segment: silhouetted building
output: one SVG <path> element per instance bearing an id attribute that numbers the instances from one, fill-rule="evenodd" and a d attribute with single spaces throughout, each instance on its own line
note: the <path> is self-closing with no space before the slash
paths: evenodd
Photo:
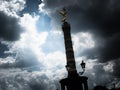
<path id="1" fill-rule="evenodd" d="M 109 89 L 112 90 L 120 90 L 120 88 L 111 88 L 113 89 Z"/>

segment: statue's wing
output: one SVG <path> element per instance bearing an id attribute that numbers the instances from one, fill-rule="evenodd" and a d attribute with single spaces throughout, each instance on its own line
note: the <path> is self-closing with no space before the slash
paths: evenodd
<path id="1" fill-rule="evenodd" d="M 63 11 L 59 11 L 60 14 L 63 15 L 64 15 L 64 12 Z"/>

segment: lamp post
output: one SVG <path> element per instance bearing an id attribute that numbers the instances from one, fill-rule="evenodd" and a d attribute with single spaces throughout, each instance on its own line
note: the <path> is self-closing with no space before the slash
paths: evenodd
<path id="1" fill-rule="evenodd" d="M 82 60 L 81 64 L 80 64 L 82 68 L 83 71 L 78 73 L 81 75 L 85 72 L 85 67 L 86 63 Z"/>

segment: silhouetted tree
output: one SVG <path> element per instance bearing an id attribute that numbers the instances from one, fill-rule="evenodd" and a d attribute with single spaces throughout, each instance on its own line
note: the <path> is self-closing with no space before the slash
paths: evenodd
<path id="1" fill-rule="evenodd" d="M 110 90 L 120 90 L 120 88 L 113 88 Z"/>
<path id="2" fill-rule="evenodd" d="M 105 86 L 97 85 L 99 86 L 96 86 L 92 89 L 95 90 L 108 90 Z"/>

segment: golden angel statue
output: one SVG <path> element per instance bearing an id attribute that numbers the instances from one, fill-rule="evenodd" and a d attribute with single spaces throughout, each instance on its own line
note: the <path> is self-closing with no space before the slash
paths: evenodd
<path id="1" fill-rule="evenodd" d="M 64 8 L 58 12 L 62 15 L 62 22 L 66 22 L 67 16 L 67 12 L 65 8 Z"/>

